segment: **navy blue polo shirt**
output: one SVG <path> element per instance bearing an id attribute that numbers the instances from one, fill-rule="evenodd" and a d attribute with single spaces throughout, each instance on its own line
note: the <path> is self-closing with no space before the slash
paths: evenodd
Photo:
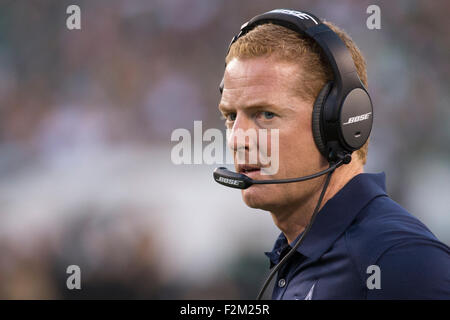
<path id="1" fill-rule="evenodd" d="M 398 204 L 388 197 L 385 186 L 385 173 L 375 174 L 362 173 L 351 179 L 335 196 L 328 200 L 319 212 L 310 230 L 297 250 L 279 271 L 273 288 L 272 299 L 445 299 L 450 299 L 450 249 L 436 238 L 427 227 Z M 271 252 L 266 252 L 272 267 L 285 255 L 298 239 L 289 245 L 284 234 L 280 234 Z"/>

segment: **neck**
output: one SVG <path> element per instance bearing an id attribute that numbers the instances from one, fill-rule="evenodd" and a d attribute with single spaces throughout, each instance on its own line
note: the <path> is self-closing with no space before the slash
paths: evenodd
<path id="1" fill-rule="evenodd" d="M 292 243 L 297 237 L 306 228 L 309 223 L 322 191 L 327 175 L 317 178 L 320 182 L 316 191 L 306 199 L 303 199 L 296 203 L 281 207 L 271 211 L 271 214 L 275 224 L 283 233 L 287 237 L 288 243 Z M 355 176 L 363 172 L 363 167 L 360 163 L 355 161 L 347 165 L 342 166 L 335 170 L 331 177 L 330 181 L 319 208 L 319 212 L 327 201 L 333 197 L 340 190 Z"/>

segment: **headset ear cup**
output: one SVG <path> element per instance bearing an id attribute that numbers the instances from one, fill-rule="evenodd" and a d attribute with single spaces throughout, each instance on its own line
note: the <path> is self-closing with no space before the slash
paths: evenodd
<path id="1" fill-rule="evenodd" d="M 327 82 L 324 86 L 319 93 L 316 99 L 313 107 L 312 120 L 312 125 L 313 137 L 316 145 L 318 149 L 323 156 L 328 159 L 327 149 L 326 144 L 322 136 L 321 129 L 321 122 L 323 105 L 330 91 L 333 82 Z"/>

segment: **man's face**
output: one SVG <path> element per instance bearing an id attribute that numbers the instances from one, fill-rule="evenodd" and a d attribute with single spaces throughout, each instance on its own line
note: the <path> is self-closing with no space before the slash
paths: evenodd
<path id="1" fill-rule="evenodd" d="M 293 63 L 278 60 L 274 57 L 258 57 L 247 59 L 234 59 L 229 62 L 226 68 L 224 78 L 224 87 L 219 107 L 226 120 L 226 125 L 230 130 L 228 143 L 233 153 L 236 171 L 249 175 L 252 179 L 259 180 L 282 179 L 299 177 L 311 174 L 327 167 L 327 162 L 320 154 L 315 145 L 312 134 L 311 122 L 312 112 L 312 102 L 305 101 L 295 90 L 294 85 L 302 71 L 300 67 Z M 242 191 L 244 202 L 251 207 L 271 211 L 286 207 L 295 206 L 306 200 L 320 189 L 322 178 L 301 182 L 282 184 L 254 185 Z M 236 137 L 239 130 L 252 130 L 267 129 L 268 135 L 267 153 L 269 157 L 274 158 L 271 152 L 275 152 L 275 148 L 271 145 L 270 129 L 279 129 L 279 165 L 278 172 L 270 175 L 263 175 L 261 171 L 245 172 L 245 166 L 239 165 L 237 159 L 238 153 L 245 152 L 247 161 L 249 153 L 264 148 L 260 144 L 261 138 L 254 141 L 248 139 L 244 142 Z M 256 166 L 261 166 L 260 160 Z M 246 169 L 255 169 L 250 166 Z"/>

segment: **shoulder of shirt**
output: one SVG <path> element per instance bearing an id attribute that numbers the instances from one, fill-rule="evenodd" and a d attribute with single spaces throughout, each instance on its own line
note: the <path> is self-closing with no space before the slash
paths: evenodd
<path id="1" fill-rule="evenodd" d="M 443 259 L 448 258 L 450 250 L 448 246 L 439 241 L 427 227 L 418 219 L 409 213 L 409 212 L 387 196 L 381 196 L 375 198 L 364 207 L 353 222 L 345 232 L 345 240 L 348 251 L 360 275 L 361 279 L 367 278 L 367 267 L 376 264 L 379 259 L 385 254 L 391 250 L 400 246 L 419 246 L 422 251 L 424 246 L 432 250 L 441 250 Z M 415 259 L 412 255 L 410 258 Z"/>

